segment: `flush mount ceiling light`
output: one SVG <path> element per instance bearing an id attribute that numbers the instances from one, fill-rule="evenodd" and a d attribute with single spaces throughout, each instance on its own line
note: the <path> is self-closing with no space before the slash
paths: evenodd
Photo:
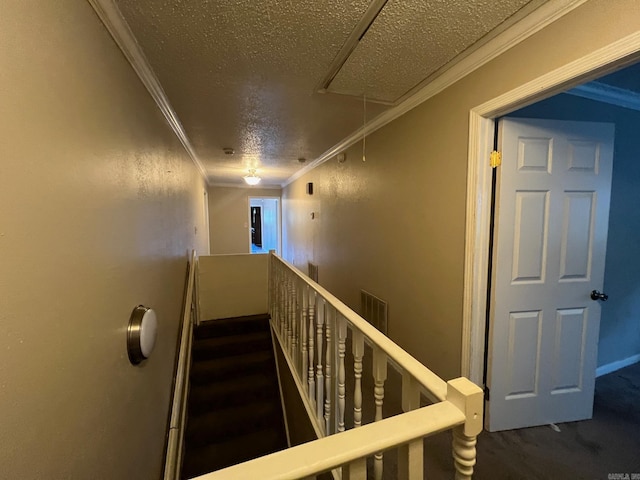
<path id="1" fill-rule="evenodd" d="M 256 185 L 261 181 L 261 177 L 257 176 L 255 170 L 250 170 L 248 175 L 243 177 L 245 181 L 247 184 L 252 186 Z"/>

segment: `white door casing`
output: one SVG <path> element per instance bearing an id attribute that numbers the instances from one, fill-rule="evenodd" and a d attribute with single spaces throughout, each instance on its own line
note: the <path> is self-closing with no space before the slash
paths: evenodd
<path id="1" fill-rule="evenodd" d="M 600 305 L 589 297 L 592 290 L 602 290 L 603 285 L 613 154 L 614 128 L 612 124 L 523 119 L 505 119 L 500 122 L 499 133 L 503 162 L 499 167 L 487 385 L 490 390 L 485 427 L 494 431 L 591 418 L 592 412 L 600 312 Z"/>

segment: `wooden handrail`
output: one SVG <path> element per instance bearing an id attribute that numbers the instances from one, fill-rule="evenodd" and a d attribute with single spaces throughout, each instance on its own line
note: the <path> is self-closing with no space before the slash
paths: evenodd
<path id="1" fill-rule="evenodd" d="M 186 410 L 187 380 L 189 375 L 193 324 L 192 315 L 197 256 L 194 249 L 190 259 L 186 293 L 184 301 L 181 328 L 181 335 L 173 397 L 164 472 L 164 480 L 172 480 L 180 478 L 179 471 L 181 461 L 183 429 L 186 416 Z"/>
<path id="2" fill-rule="evenodd" d="M 281 480 L 307 478 L 332 470 L 335 479 L 341 475 L 357 480 L 366 478 L 367 457 L 374 457 L 374 478 L 382 480 L 385 450 L 398 449 L 398 472 L 401 478 L 416 480 L 423 478 L 423 438 L 447 430 L 453 430 L 452 457 L 458 480 L 471 480 L 476 456 L 476 438 L 482 427 L 483 394 L 481 389 L 463 377 L 446 382 L 411 356 L 324 288 L 271 251 L 269 270 L 269 310 L 272 316 L 271 323 L 277 346 L 281 349 L 309 417 L 320 439 L 197 477 L 201 480 L 228 480 L 240 478 L 259 478 L 267 480 Z M 188 277 L 179 354 L 164 480 L 179 479 L 186 410 L 186 388 L 189 372 L 193 324 L 192 305 L 196 278 L 197 258 L 194 251 Z M 374 382 L 375 423 L 362 424 L 362 364 L 365 340 L 373 347 L 372 365 Z M 384 386 L 387 375 L 387 364 L 396 366 L 403 376 L 402 391 L 402 414 L 383 419 Z M 353 425 L 345 426 L 345 343 L 349 337 L 353 356 Z M 436 403 L 420 409 L 420 390 Z"/>
<path id="3" fill-rule="evenodd" d="M 366 321 L 350 308 L 316 282 L 312 280 L 298 269 L 284 260 L 272 251 L 271 255 L 283 264 L 305 283 L 313 289 L 329 303 L 349 322 L 351 326 L 357 329 L 377 347 L 386 353 L 390 360 L 399 366 L 413 377 L 432 396 L 431 400 L 440 401 L 446 400 L 447 390 L 447 383 L 421 363 Z"/>
<path id="4" fill-rule="evenodd" d="M 265 478 L 271 480 L 294 480 L 308 477 L 352 462 L 358 459 L 446 430 L 465 423 L 465 414 L 450 402 L 444 401 L 429 406 L 330 436 L 240 464 L 197 477 L 197 480 L 230 480 L 256 478 Z"/>

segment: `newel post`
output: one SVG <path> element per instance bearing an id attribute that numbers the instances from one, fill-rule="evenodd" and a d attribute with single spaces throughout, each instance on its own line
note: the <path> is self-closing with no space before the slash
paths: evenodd
<path id="1" fill-rule="evenodd" d="M 453 404 L 463 412 L 466 418 L 465 423 L 453 429 L 453 455 L 456 472 L 455 480 L 471 480 L 473 473 L 473 468 L 476 462 L 476 437 L 482 431 L 483 419 L 483 393 L 481 389 L 468 379 L 461 377 L 447 382 L 447 400 Z"/>

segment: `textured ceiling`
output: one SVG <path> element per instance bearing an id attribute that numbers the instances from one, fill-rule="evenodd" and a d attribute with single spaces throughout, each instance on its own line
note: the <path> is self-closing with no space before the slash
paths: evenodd
<path id="1" fill-rule="evenodd" d="M 115 0 L 164 89 L 212 183 L 242 183 L 242 176 L 254 167 L 267 184 L 281 184 L 304 165 L 297 160 L 301 156 L 311 162 L 360 127 L 363 120 L 363 100 L 349 95 L 361 95 L 366 89 L 367 97 L 394 101 L 525 6 L 538 5 L 545 0 L 389 0 L 328 89 L 345 95 L 316 93 L 318 85 L 369 5 L 368 0 L 153 0 Z M 389 107 L 379 103 L 368 103 L 367 118 L 373 118 Z M 234 148 L 235 155 L 224 155 L 224 147 Z"/>
<path id="2" fill-rule="evenodd" d="M 421 1 L 389 0 L 334 80 L 328 90 L 332 92 L 355 95 L 366 94 L 367 98 L 385 102 L 394 102 L 456 56 L 495 28 L 527 4 L 530 0 L 497 0 Z"/>

